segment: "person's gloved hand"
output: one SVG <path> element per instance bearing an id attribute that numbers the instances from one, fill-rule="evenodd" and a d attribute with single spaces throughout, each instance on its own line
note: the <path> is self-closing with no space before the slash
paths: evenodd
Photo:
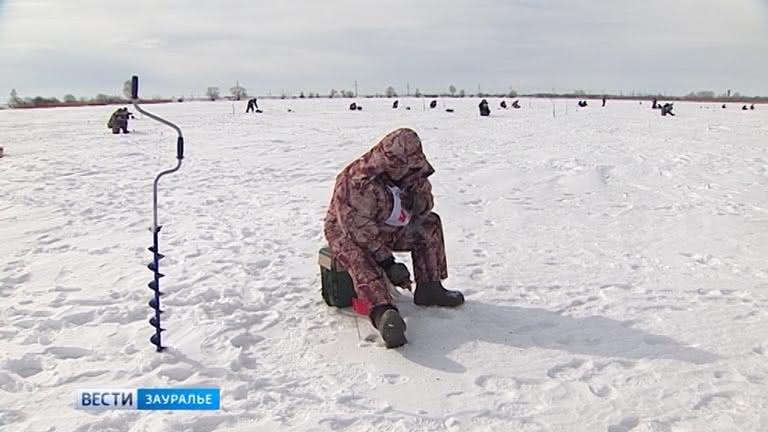
<path id="1" fill-rule="evenodd" d="M 410 273 L 406 265 L 395 262 L 394 256 L 378 263 L 382 268 L 393 285 L 410 290 L 412 282 Z"/>

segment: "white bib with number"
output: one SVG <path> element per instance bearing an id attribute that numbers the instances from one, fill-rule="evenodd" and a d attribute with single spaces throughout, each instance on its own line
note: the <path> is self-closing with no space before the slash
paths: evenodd
<path id="1" fill-rule="evenodd" d="M 388 186 L 388 188 L 392 194 L 393 198 L 393 206 L 392 211 L 389 217 L 385 222 L 388 225 L 396 227 L 402 227 L 408 225 L 411 219 L 411 216 L 409 212 L 402 208 L 401 198 L 400 196 L 402 192 L 398 187 Z"/>

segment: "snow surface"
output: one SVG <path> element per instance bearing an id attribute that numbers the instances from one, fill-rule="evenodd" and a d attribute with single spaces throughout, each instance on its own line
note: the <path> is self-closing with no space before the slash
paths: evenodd
<path id="1" fill-rule="evenodd" d="M 0 429 L 4 431 L 521 431 L 764 431 L 768 423 L 768 107 L 749 112 L 697 104 L 676 104 L 677 118 L 663 118 L 646 103 L 609 101 L 608 108 L 577 109 L 574 101 L 524 100 L 520 111 L 494 111 L 490 119 L 477 116 L 477 100 L 448 100 L 437 110 L 425 110 L 422 100 L 403 100 L 399 111 L 390 110 L 391 101 L 361 99 L 364 112 L 348 112 L 349 100 L 260 100 L 264 115 L 244 115 L 245 104 L 197 102 L 146 107 L 179 123 L 187 138 L 187 156 L 181 171 L 161 181 L 162 265 L 167 353 L 156 354 L 149 343 L 150 256 L 151 186 L 155 173 L 174 164 L 175 139 L 171 130 L 140 116 L 131 123 L 132 135 L 113 136 L 104 126 L 113 107 L 0 112 L 0 143 L 7 155 L 0 160 Z M 406 292 L 397 301 L 407 321 L 409 344 L 398 350 L 384 350 L 367 320 L 326 306 L 321 300 L 317 251 L 323 245 L 322 222 L 336 173 L 390 130 L 404 126 L 416 129 L 437 172 L 433 181 L 438 211 L 445 225 L 450 277 L 445 286 L 464 290 L 468 303 L 458 310 L 418 309 Z M 145 386 L 221 386 L 221 412 L 84 412 L 73 409 L 76 388 L 133 388 Z"/>

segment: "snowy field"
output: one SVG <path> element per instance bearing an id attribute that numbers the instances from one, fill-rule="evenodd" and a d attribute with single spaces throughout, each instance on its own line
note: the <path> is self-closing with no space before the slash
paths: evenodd
<path id="1" fill-rule="evenodd" d="M 422 100 L 401 101 L 401 111 L 390 110 L 391 101 L 362 99 L 363 112 L 347 112 L 348 100 L 260 101 L 265 115 L 244 115 L 245 104 L 199 102 L 146 107 L 179 123 L 187 138 L 187 157 L 181 171 L 162 180 L 160 200 L 161 244 L 168 352 L 156 355 L 149 343 L 150 258 L 151 186 L 155 173 L 174 164 L 175 140 L 171 130 L 138 115 L 130 135 L 113 136 L 104 126 L 113 107 L 0 112 L 0 143 L 7 155 L 0 160 L 0 430 L 5 431 L 421 431 L 605 431 L 609 432 L 768 431 L 768 106 L 746 113 L 734 104 L 726 110 L 699 104 L 676 103 L 676 118 L 662 118 L 644 102 L 611 102 L 579 110 L 570 102 L 546 100 L 523 101 L 520 111 L 494 111 L 490 119 L 477 116 L 477 100 L 449 100 L 456 113 L 424 109 Z M 450 278 L 445 286 L 464 290 L 468 302 L 458 310 L 418 309 L 407 292 L 397 300 L 408 324 L 408 345 L 398 350 L 384 350 L 366 319 L 327 307 L 321 300 L 317 250 L 323 245 L 322 222 L 336 173 L 390 130 L 402 126 L 415 128 L 434 167 L 435 206 L 445 225 Z M 223 408 L 218 412 L 84 412 L 73 409 L 75 389 L 156 387 L 221 386 Z"/>

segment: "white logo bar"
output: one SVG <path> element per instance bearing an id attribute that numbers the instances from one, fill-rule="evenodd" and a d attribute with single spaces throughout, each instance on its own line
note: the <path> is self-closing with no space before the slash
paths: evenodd
<path id="1" fill-rule="evenodd" d="M 136 409 L 137 403 L 137 394 L 135 389 L 81 389 L 76 392 L 75 408 L 86 410 L 132 410 Z"/>

